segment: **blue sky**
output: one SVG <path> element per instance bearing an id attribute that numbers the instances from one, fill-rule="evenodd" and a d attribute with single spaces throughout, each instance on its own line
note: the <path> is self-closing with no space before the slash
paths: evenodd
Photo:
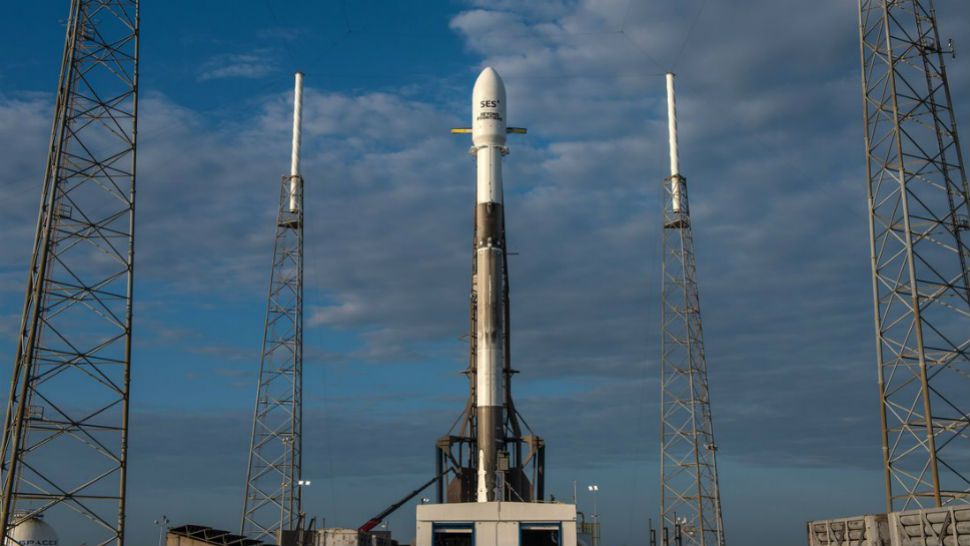
<path id="1" fill-rule="evenodd" d="M 657 381 L 661 182 L 667 171 L 663 71 L 677 71 L 683 165 L 690 187 L 728 541 L 753 545 L 802 544 L 804 521 L 883 509 L 873 348 L 855 4 L 828 0 L 813 3 L 595 0 L 516 2 L 305 2 L 147 1 L 142 9 L 138 243 L 129 494 L 129 542 L 150 545 L 157 516 L 232 529 L 238 524 L 279 178 L 288 167 L 292 72 L 306 72 L 304 172 L 307 183 L 307 282 L 305 476 L 313 480 L 304 507 L 331 525 L 355 527 L 431 475 L 433 444 L 463 407 L 469 227 L 475 188 L 467 139 L 447 134 L 450 127 L 468 125 L 470 88 L 481 66 L 494 65 L 508 84 L 510 122 L 531 132 L 512 141 L 506 168 L 511 277 L 517 400 L 524 416 L 549 445 L 547 489 L 562 499 L 571 496 L 572 482 L 599 484 L 605 544 L 642 543 L 648 517 L 657 517 Z M 0 24 L 0 233 L 0 353 L 12 356 L 66 17 L 67 2 L 12 4 Z M 970 21 L 966 3 L 940 0 L 941 35 L 959 37 Z M 955 99 L 970 96 L 968 56 L 961 53 L 948 64 Z M 389 521 L 402 540 L 412 538 L 414 510 L 405 507 Z M 957 103 L 958 122 L 965 130 L 969 105 Z"/>

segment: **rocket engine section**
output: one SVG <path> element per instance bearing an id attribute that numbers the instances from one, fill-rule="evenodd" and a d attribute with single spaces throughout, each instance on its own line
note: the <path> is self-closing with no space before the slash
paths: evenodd
<path id="1" fill-rule="evenodd" d="M 455 470 L 456 478 L 448 487 L 450 501 L 531 501 L 542 497 L 542 471 L 544 451 L 542 440 L 531 434 L 523 436 L 510 393 L 509 378 L 513 372 L 509 362 L 508 279 L 502 168 L 503 157 L 508 154 L 507 133 L 525 133 L 524 129 L 508 128 L 506 119 L 507 107 L 505 84 L 496 71 L 488 66 L 477 77 L 472 94 L 472 128 L 454 129 L 455 133 L 471 133 L 473 146 L 470 151 L 476 160 L 476 196 L 471 323 L 471 355 L 469 369 L 471 394 L 460 434 L 446 436 L 439 441 L 438 474 L 449 464 Z M 524 472 L 527 462 L 534 463 L 531 482 Z M 438 482 L 439 499 L 443 496 L 443 482 Z M 451 452 L 455 445 L 463 446 L 457 455 Z"/>

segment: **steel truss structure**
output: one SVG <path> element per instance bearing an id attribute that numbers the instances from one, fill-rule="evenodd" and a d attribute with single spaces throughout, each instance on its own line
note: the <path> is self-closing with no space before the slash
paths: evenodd
<path id="1" fill-rule="evenodd" d="M 71 2 L 47 161 L 2 439 L 2 503 L 0 517 L 8 541 L 14 527 L 27 519 L 40 516 L 91 545 L 124 544 L 125 503 L 131 344 L 138 80 L 139 0 L 75 0 Z"/>
<path id="2" fill-rule="evenodd" d="M 970 501 L 970 352 L 970 303 L 967 236 L 969 211 L 967 182 L 932 0 L 859 0 L 859 17 L 874 307 L 887 510 L 896 511 Z"/>
<path id="3" fill-rule="evenodd" d="M 280 540 L 280 531 L 295 529 L 301 510 L 302 419 L 303 303 L 303 180 L 299 175 L 290 175 L 282 180 L 274 250 L 254 415 L 241 530 L 242 535 L 272 543 Z M 296 190 L 296 206 L 292 207 L 291 188 Z"/>
<path id="4" fill-rule="evenodd" d="M 663 229 L 661 367 L 661 525 L 671 531 L 679 528 L 685 545 L 720 546 L 725 545 L 716 460 L 716 446 L 711 412 L 692 234 L 688 207 L 686 178 L 674 174 L 663 183 L 666 192 Z"/>

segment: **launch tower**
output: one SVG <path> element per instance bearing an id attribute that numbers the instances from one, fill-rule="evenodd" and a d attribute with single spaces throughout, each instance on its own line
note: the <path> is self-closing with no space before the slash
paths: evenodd
<path id="1" fill-rule="evenodd" d="M 665 199 L 663 222 L 663 238 L 661 344 L 661 524 L 672 532 L 678 527 L 684 542 L 692 546 L 721 546 L 725 545 L 717 472 L 715 443 L 710 403 L 691 224 L 688 204 L 686 178 L 680 174 L 673 73 L 667 73 L 667 82 L 671 175 L 664 181 Z"/>

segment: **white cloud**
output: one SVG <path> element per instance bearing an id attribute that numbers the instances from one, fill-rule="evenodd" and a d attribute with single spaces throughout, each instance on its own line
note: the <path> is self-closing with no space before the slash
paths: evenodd
<path id="1" fill-rule="evenodd" d="M 273 51 L 266 49 L 259 49 L 251 52 L 224 54 L 217 55 L 204 62 L 198 73 L 197 80 L 202 81 L 233 78 L 259 79 L 274 72 L 274 56 Z"/>

